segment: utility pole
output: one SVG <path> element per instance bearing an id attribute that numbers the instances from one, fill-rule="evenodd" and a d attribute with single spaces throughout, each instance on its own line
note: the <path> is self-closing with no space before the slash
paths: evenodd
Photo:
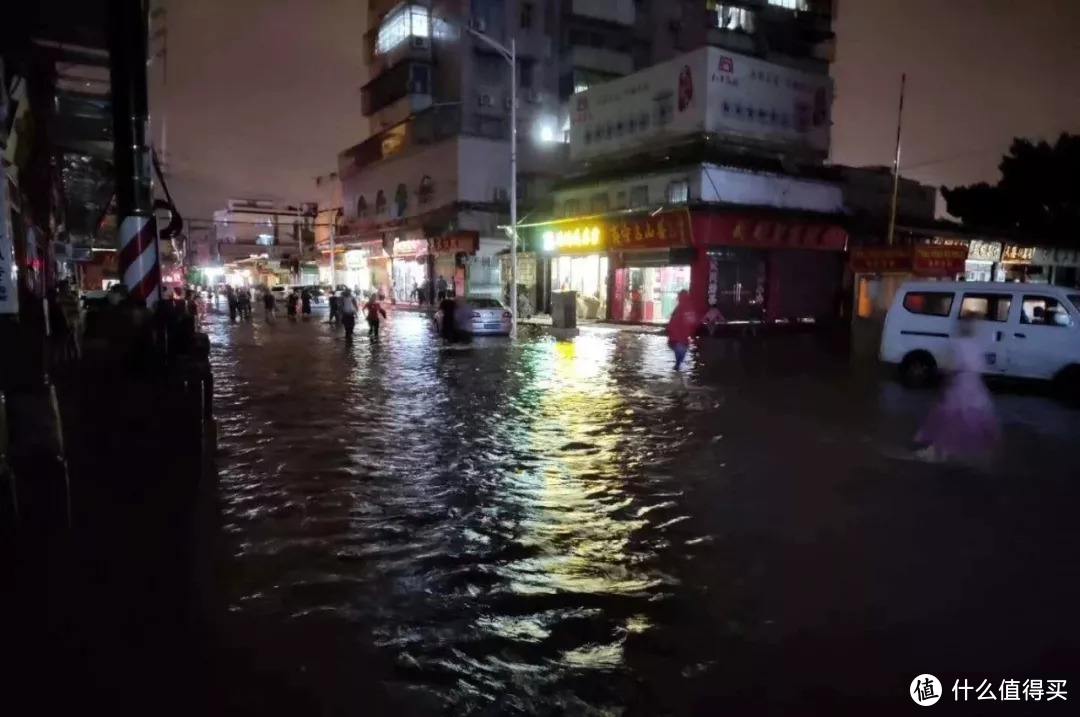
<path id="1" fill-rule="evenodd" d="M 119 268 L 121 279 L 132 298 L 153 306 L 160 297 L 161 278 L 152 185 L 151 155 L 147 140 L 148 108 L 147 75 L 147 9 L 141 0 L 109 0 L 109 30 L 110 72 L 113 118 L 113 148 L 119 228 Z"/>
<path id="2" fill-rule="evenodd" d="M 337 211 L 335 210 L 331 219 L 330 226 L 329 244 L 330 248 L 330 279 L 331 291 L 336 290 L 337 283 L 336 280 L 336 262 L 335 245 L 336 235 Z"/>
<path id="3" fill-rule="evenodd" d="M 511 253 L 511 338 L 517 339 L 518 319 L 517 278 L 517 250 L 518 246 L 517 219 L 517 129 L 516 118 L 517 94 L 516 40 L 511 38 L 509 49 L 486 35 L 470 27 L 465 28 L 473 36 L 496 50 L 510 65 L 511 110 L 510 117 L 510 164 L 511 184 L 509 201 L 510 205 Z"/>
<path id="4" fill-rule="evenodd" d="M 896 143 L 893 172 L 893 184 L 887 238 L 887 244 L 891 246 L 894 242 L 895 227 L 897 211 L 899 180 L 899 171 L 901 155 L 902 119 L 906 81 L 906 72 L 901 77 Z"/>

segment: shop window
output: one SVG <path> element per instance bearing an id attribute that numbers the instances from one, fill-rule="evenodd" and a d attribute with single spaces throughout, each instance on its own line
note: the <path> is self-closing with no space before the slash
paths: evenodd
<path id="1" fill-rule="evenodd" d="M 1055 298 L 1043 296 L 1025 295 L 1023 299 L 1021 317 L 1021 324 L 1066 327 L 1071 325 L 1072 321 L 1065 307 Z"/>
<path id="2" fill-rule="evenodd" d="M 607 282 L 609 261 L 607 256 L 600 254 L 584 256 L 561 256 L 553 258 L 551 263 L 553 291 L 577 291 L 577 318 L 594 320 L 606 318 L 607 313 Z"/>
<path id="3" fill-rule="evenodd" d="M 908 292 L 903 299 L 903 305 L 906 310 L 912 313 L 917 314 L 944 317 L 949 316 L 954 299 L 954 293 L 938 292 Z"/>
<path id="4" fill-rule="evenodd" d="M 357 201 L 357 215 L 360 219 L 368 216 L 368 206 L 365 197 L 362 195 L 360 195 Z"/>
<path id="5" fill-rule="evenodd" d="M 532 27 L 533 23 L 533 16 L 534 8 L 532 2 L 525 2 L 521 4 L 520 13 L 520 29 L 528 29 Z"/>
<path id="6" fill-rule="evenodd" d="M 387 209 L 387 200 L 384 191 L 380 189 L 377 192 L 375 202 L 375 214 L 380 215 L 385 213 Z"/>
<path id="7" fill-rule="evenodd" d="M 649 202 L 648 189 L 648 185 L 638 185 L 640 186 L 631 187 L 630 191 L 629 200 L 630 208 L 639 208 L 648 206 Z"/>
<path id="8" fill-rule="evenodd" d="M 670 204 L 676 204 L 687 203 L 689 200 L 689 185 L 687 180 L 677 180 L 669 183 L 667 190 L 667 202 Z"/>
<path id="9" fill-rule="evenodd" d="M 624 190 L 618 190 L 615 195 L 615 203 L 614 208 L 620 210 L 628 208 L 627 199 L 627 192 Z"/>
<path id="10" fill-rule="evenodd" d="M 1012 299 L 1011 295 L 995 294 L 964 294 L 960 312 L 960 318 L 999 322 L 1004 322 L 1008 320 Z"/>
<path id="11" fill-rule="evenodd" d="M 597 214 L 608 212 L 610 209 L 610 203 L 608 193 L 600 193 L 592 196 L 590 200 L 590 213 Z"/>

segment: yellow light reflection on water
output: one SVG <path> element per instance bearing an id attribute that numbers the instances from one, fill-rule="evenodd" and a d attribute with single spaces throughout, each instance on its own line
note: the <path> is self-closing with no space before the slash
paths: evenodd
<path id="1" fill-rule="evenodd" d="M 506 488 L 522 506 L 518 539 L 532 554 L 499 567 L 513 592 L 536 595 L 567 593 L 595 596 L 643 596 L 660 582 L 644 566 L 629 546 L 634 532 L 647 524 L 636 512 L 634 494 L 627 490 L 626 473 L 630 459 L 623 453 L 625 434 L 617 426 L 626 419 L 627 406 L 609 374 L 614 344 L 601 336 L 580 336 L 572 342 L 556 342 L 540 345 L 534 358 L 532 380 L 536 403 L 520 439 L 529 443 L 530 453 L 543 456 L 540 468 L 516 472 Z M 624 635 L 646 629 L 647 621 L 638 616 L 607 644 L 588 644 L 566 651 L 563 662 L 574 667 L 609 668 L 621 661 Z M 515 633 L 526 639 L 539 639 L 545 631 L 536 622 L 517 616 L 510 625 L 489 617 L 485 628 L 504 635 Z"/>

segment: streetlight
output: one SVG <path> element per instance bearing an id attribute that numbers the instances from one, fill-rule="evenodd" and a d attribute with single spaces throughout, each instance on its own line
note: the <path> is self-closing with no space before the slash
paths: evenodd
<path id="1" fill-rule="evenodd" d="M 517 248 L 518 244 L 517 225 L 517 199 L 516 182 L 517 143 L 516 107 L 517 103 L 516 90 L 517 81 L 516 60 L 516 41 L 511 37 L 509 48 L 471 27 L 465 26 L 468 33 L 497 51 L 510 64 L 511 110 L 511 124 L 510 169 L 511 177 L 510 200 L 511 250 L 511 338 L 516 339 L 518 324 L 517 273 Z"/>

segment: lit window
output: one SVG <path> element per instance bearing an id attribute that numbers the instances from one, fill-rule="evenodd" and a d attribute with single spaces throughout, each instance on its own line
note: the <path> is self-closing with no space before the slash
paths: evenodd
<path id="1" fill-rule="evenodd" d="M 379 29 L 376 42 L 376 53 L 385 54 L 407 41 L 410 37 L 419 37 L 426 38 L 430 37 L 430 26 L 429 9 L 421 6 L 407 5 L 392 13 L 384 20 Z"/>
<path id="2" fill-rule="evenodd" d="M 716 22 L 719 29 L 734 31 L 740 31 L 748 33 L 754 32 L 755 24 L 754 13 L 750 10 L 744 8 L 727 5 L 716 5 Z"/>
<path id="3" fill-rule="evenodd" d="M 791 10 L 800 11 L 807 11 L 809 8 L 809 0 L 768 0 L 769 5 L 780 7 Z"/>
<path id="4" fill-rule="evenodd" d="M 689 199 L 689 186 L 687 180 L 671 181 L 667 189 L 667 202 L 670 204 L 676 204 L 687 203 Z"/>

